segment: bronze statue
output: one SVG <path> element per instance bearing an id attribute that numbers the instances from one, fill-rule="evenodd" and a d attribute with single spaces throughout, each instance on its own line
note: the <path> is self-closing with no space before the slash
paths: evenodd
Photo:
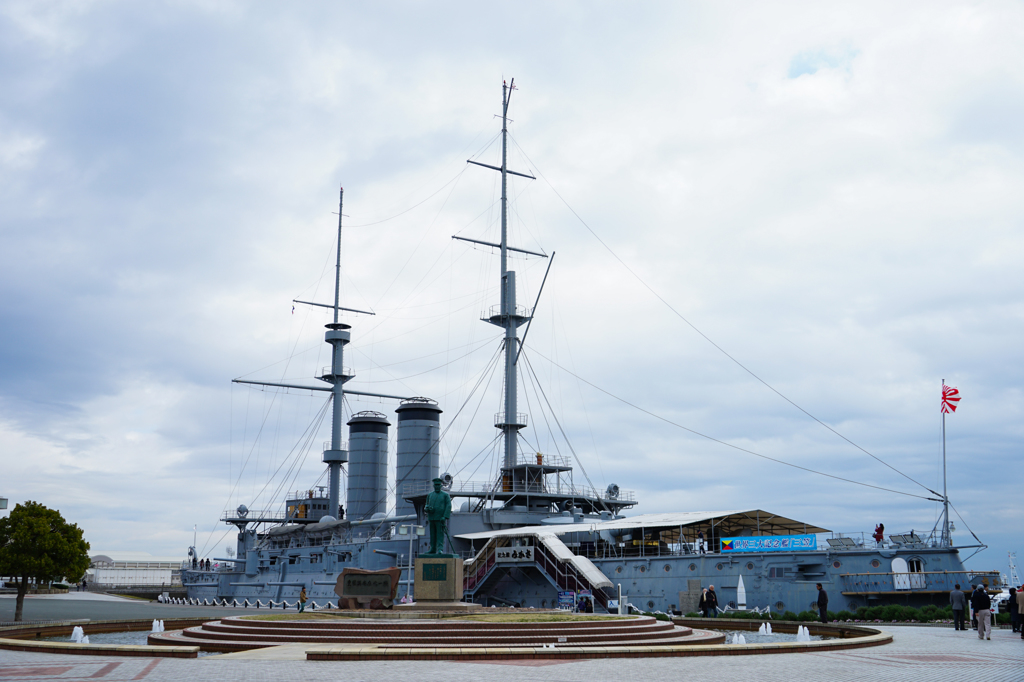
<path id="1" fill-rule="evenodd" d="M 451 498 L 449 494 L 442 490 L 442 482 L 441 478 L 434 478 L 433 483 L 434 491 L 429 494 L 426 501 L 425 510 L 429 522 L 430 538 L 430 548 L 428 553 L 432 555 L 443 554 L 444 540 L 447 534 L 447 522 L 451 514 Z"/>

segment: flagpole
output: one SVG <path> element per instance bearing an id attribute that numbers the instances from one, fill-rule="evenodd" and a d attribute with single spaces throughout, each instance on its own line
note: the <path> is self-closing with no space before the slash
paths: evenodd
<path id="1" fill-rule="evenodd" d="M 946 411 L 943 404 L 940 410 L 942 417 L 942 442 L 943 464 L 943 501 L 944 505 L 942 538 L 943 546 L 951 546 L 951 540 L 949 533 L 948 502 L 946 464 L 946 448 L 945 417 Z M 944 379 L 942 379 L 942 388 L 945 389 Z"/>

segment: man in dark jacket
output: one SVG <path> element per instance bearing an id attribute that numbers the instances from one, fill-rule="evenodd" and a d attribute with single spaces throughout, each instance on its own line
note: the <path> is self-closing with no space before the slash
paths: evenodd
<path id="1" fill-rule="evenodd" d="M 1011 587 L 1009 591 L 1009 598 L 1007 608 L 1010 614 L 1012 631 L 1017 632 L 1021 631 L 1021 625 L 1019 620 L 1018 603 L 1020 596 L 1015 587 Z"/>
<path id="2" fill-rule="evenodd" d="M 954 624 L 954 629 L 958 631 L 966 630 L 964 618 L 964 614 L 967 602 L 966 597 L 960 589 L 960 585 L 956 584 L 954 589 L 950 594 L 950 604 L 952 608 Z"/>
<path id="3" fill-rule="evenodd" d="M 713 585 L 709 585 L 708 594 L 707 592 L 706 601 L 707 607 L 712 618 L 717 618 L 718 600 L 717 595 L 715 592 Z"/>
<path id="4" fill-rule="evenodd" d="M 979 639 L 991 640 L 991 601 L 989 595 L 983 586 L 979 585 L 971 597 L 971 605 L 974 610 L 976 618 L 978 622 L 978 633 Z"/>
<path id="5" fill-rule="evenodd" d="M 818 583 L 816 586 L 818 590 L 817 605 L 822 623 L 828 623 L 827 613 L 828 597 L 826 592 L 823 588 L 822 584 Z"/>

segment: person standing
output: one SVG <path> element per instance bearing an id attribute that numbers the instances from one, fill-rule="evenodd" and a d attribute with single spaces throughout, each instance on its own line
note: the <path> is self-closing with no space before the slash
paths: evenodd
<path id="1" fill-rule="evenodd" d="M 1021 630 L 1021 626 L 1018 609 L 1018 594 L 1016 588 L 1011 587 L 1008 594 L 1010 594 L 1007 608 L 1010 613 L 1012 632 L 1018 632 Z"/>
<path id="2" fill-rule="evenodd" d="M 708 617 L 707 596 L 708 592 L 707 588 L 704 588 L 698 602 L 698 607 L 701 613 L 701 617 L 706 618 Z"/>
<path id="3" fill-rule="evenodd" d="M 822 584 L 818 583 L 816 586 L 818 590 L 817 605 L 820 617 L 822 623 L 828 623 L 827 611 L 828 599 L 827 593 L 823 588 Z"/>
<path id="4" fill-rule="evenodd" d="M 971 605 L 974 610 L 978 625 L 978 635 L 979 639 L 991 640 L 991 600 L 986 590 L 980 584 L 971 597 Z"/>
<path id="5" fill-rule="evenodd" d="M 1017 593 L 1017 603 L 1018 617 L 1020 625 L 1021 639 L 1024 640 L 1024 585 L 1022 585 L 1020 590 Z"/>
<path id="6" fill-rule="evenodd" d="M 960 589 L 960 585 L 956 584 L 954 589 L 950 594 L 950 604 L 952 608 L 954 624 L 954 630 L 959 631 L 966 630 L 964 618 L 964 613 L 966 609 L 967 600 L 965 595 Z"/>
<path id="7" fill-rule="evenodd" d="M 307 594 L 305 586 L 303 586 L 300 591 L 298 603 L 298 609 L 299 613 L 303 613 L 307 599 Z"/>
<path id="8" fill-rule="evenodd" d="M 880 523 L 876 525 L 876 527 L 873 536 L 875 540 L 877 545 L 882 545 L 884 538 L 884 524 Z"/>
<path id="9" fill-rule="evenodd" d="M 715 592 L 713 585 L 709 585 L 707 596 L 707 603 L 711 618 L 717 618 L 718 602 L 717 594 Z"/>
<path id="10" fill-rule="evenodd" d="M 699 530 L 697 535 L 698 545 L 698 550 L 700 554 L 705 554 L 705 538 L 703 530 Z"/>

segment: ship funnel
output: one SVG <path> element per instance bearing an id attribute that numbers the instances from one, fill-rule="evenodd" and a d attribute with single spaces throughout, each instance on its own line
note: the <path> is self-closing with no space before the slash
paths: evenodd
<path id="1" fill-rule="evenodd" d="M 439 475 L 439 446 L 440 430 L 439 419 L 442 412 L 435 401 L 425 398 L 413 398 L 403 402 L 396 410 L 398 422 L 397 431 L 397 458 L 396 515 L 400 516 L 416 514 L 411 502 L 405 500 L 405 491 L 420 493 L 427 491 L 430 482 Z"/>
<path id="2" fill-rule="evenodd" d="M 349 461 L 347 518 L 355 521 L 367 519 L 378 513 L 382 514 L 387 512 L 387 480 L 389 424 L 384 414 L 371 411 L 358 412 L 348 421 L 349 431 Z"/>

